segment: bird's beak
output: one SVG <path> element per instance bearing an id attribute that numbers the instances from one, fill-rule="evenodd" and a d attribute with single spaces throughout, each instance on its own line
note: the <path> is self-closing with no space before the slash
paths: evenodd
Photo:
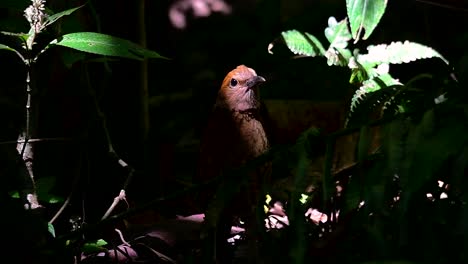
<path id="1" fill-rule="evenodd" d="M 266 81 L 264 77 L 260 76 L 255 76 L 247 80 L 246 84 L 249 89 L 251 89 L 259 84 L 264 82 Z"/>

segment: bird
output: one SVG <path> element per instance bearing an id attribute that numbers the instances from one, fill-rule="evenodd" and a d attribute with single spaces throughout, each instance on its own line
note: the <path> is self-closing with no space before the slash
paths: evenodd
<path id="1" fill-rule="evenodd" d="M 205 195 L 205 200 L 214 199 L 221 202 L 221 208 L 211 208 L 211 216 L 209 212 L 210 208 L 206 206 L 205 221 L 211 227 L 217 229 L 216 233 L 217 257 L 222 256 L 225 252 L 224 244 L 231 229 L 231 223 L 234 216 L 242 216 L 247 221 L 255 221 L 255 208 L 258 203 L 260 186 L 266 179 L 270 168 L 267 163 L 248 172 L 246 183 L 242 187 L 230 191 L 234 192 L 231 197 L 223 198 L 216 197 L 219 193 L 228 192 L 231 185 L 236 185 L 235 175 L 228 174 L 230 170 L 237 168 L 265 153 L 269 148 L 264 104 L 260 101 L 259 86 L 266 82 L 265 78 L 258 75 L 253 69 L 243 65 L 239 65 L 228 73 L 223 80 L 217 95 L 216 101 L 207 122 L 201 141 L 198 171 L 198 177 L 204 181 L 220 178 L 220 186 L 214 196 Z"/>

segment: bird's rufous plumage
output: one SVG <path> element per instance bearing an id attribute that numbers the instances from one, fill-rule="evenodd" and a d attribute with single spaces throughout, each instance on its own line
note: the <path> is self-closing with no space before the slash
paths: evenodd
<path id="1" fill-rule="evenodd" d="M 266 80 L 262 77 L 257 75 L 253 69 L 240 65 L 226 75 L 218 92 L 217 99 L 202 138 L 200 155 L 198 176 L 201 180 L 205 181 L 220 177 L 230 170 L 240 167 L 248 161 L 258 157 L 268 149 L 269 145 L 261 109 L 262 105 L 259 96 L 258 86 Z M 225 207 L 222 211 L 219 221 L 223 221 L 235 214 L 246 214 L 238 211 L 243 210 L 252 215 L 251 209 L 256 201 L 255 197 L 259 187 L 260 179 L 266 171 L 265 167 L 253 169 L 249 174 L 248 186 L 244 187 L 240 193 L 234 196 L 231 200 L 226 202 Z"/>
<path id="2" fill-rule="evenodd" d="M 258 88 L 259 84 L 265 82 L 264 78 L 257 75 L 254 70 L 241 64 L 226 75 L 218 92 L 217 99 L 208 121 L 202 137 L 199 164 L 198 177 L 203 181 L 210 180 L 220 176 L 223 172 L 241 166 L 247 161 L 257 157 L 266 151 L 269 145 L 267 136 L 265 131 L 264 118 L 262 114 Z"/>

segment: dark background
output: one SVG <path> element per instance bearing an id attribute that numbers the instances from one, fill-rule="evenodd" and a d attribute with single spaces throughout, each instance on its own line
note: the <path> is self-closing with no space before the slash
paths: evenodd
<path id="1" fill-rule="evenodd" d="M 241 63 L 251 67 L 268 80 L 268 85 L 262 91 L 263 99 L 282 99 L 293 104 L 295 99 L 308 100 L 316 104 L 331 102 L 347 105 L 351 89 L 348 69 L 326 66 L 324 58 L 291 59 L 291 54 L 278 52 L 273 55 L 267 53 L 268 44 L 280 36 L 281 30 L 296 29 L 306 31 L 316 36 L 325 45 L 324 29 L 330 16 L 335 16 L 338 21 L 346 16 L 345 0 L 248 0 L 226 1 L 232 8 L 232 14 L 211 13 L 208 17 L 195 17 L 190 9 L 185 13 L 187 21 L 185 29 L 173 27 L 168 15 L 169 9 L 176 1 L 161 0 L 146 2 L 146 23 L 147 47 L 171 60 L 149 60 L 149 85 L 151 128 L 148 141 L 144 142 L 140 138 L 138 89 L 141 68 L 139 62 L 122 59 L 108 61 L 111 72 L 106 71 L 103 63 L 74 63 L 69 69 L 63 62 L 66 55 L 74 52 L 64 48 L 56 47 L 43 54 L 35 67 L 35 85 L 34 96 L 38 118 L 37 138 L 61 137 L 70 139 L 64 142 L 45 142 L 37 145 L 36 160 L 37 178 L 56 178 L 51 192 L 63 197 L 70 192 L 72 179 L 77 175 L 82 175 L 83 192 L 74 205 L 79 213 L 82 197 L 89 203 L 89 218 L 99 218 L 123 185 L 128 174 L 108 154 L 101 121 L 97 117 L 88 90 L 96 91 L 100 106 L 107 119 L 108 129 L 118 155 L 134 167 L 137 172 L 129 188 L 129 196 L 137 202 L 144 202 L 161 195 L 166 195 L 183 187 L 183 182 L 189 182 L 195 171 L 199 136 L 221 82 L 227 72 Z M 359 43 L 357 47 L 365 49 L 366 45 L 408 40 L 421 43 L 436 49 L 451 62 L 455 71 L 466 72 L 460 65 L 466 65 L 468 36 L 467 31 L 468 3 L 460 0 L 426 2 L 422 1 L 394 0 L 389 2 L 384 18 L 369 39 Z M 39 48 L 59 34 L 79 31 L 96 31 L 138 42 L 138 20 L 137 1 L 92 1 L 71 16 L 64 17 L 58 26 L 37 38 Z M 25 87 L 25 69 L 13 54 L 0 52 L 1 76 L 0 101 L 2 124 L 11 124 L 2 133 L 2 140 L 15 140 L 18 131 L 24 123 Z M 21 4 L 28 5 L 30 1 L 5 1 L 4 8 L 0 9 L 2 31 L 28 31 L 28 25 L 22 15 Z M 447 71 L 439 61 L 392 66 L 394 77 L 404 81 L 421 72 L 443 73 Z M 343 125 L 324 110 L 314 116 L 291 116 L 289 121 L 292 128 L 303 120 L 317 119 L 318 125 L 331 132 Z M 47 6 L 56 12 L 81 5 L 85 1 L 47 1 Z M 15 45 L 11 39 L 1 35 L 1 43 Z M 283 143 L 296 137 L 301 128 L 291 135 Z M 87 59 L 97 58 L 88 54 Z M 167 210 L 178 211 L 178 207 Z"/>

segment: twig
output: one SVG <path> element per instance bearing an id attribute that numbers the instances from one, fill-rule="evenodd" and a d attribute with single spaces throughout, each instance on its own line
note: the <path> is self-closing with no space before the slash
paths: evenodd
<path id="1" fill-rule="evenodd" d="M 72 141 L 75 139 L 69 138 L 64 138 L 58 137 L 60 138 L 33 138 L 26 141 L 27 140 L 18 140 L 12 141 L 14 140 L 0 142 L 0 145 L 12 144 L 25 143 L 33 143 L 42 142 L 61 141 Z"/>
<path id="2" fill-rule="evenodd" d="M 131 247 L 131 246 L 124 238 L 122 233 L 119 229 L 115 228 L 114 230 L 117 232 L 123 244 L 129 247 Z"/>
<path id="3" fill-rule="evenodd" d="M 118 204 L 121 201 L 125 201 L 127 205 L 128 208 L 129 206 L 127 201 L 126 200 L 126 196 L 125 191 L 126 190 L 122 189 L 117 197 L 115 197 L 113 202 L 104 215 L 101 219 L 102 220 L 107 219 Z"/>

